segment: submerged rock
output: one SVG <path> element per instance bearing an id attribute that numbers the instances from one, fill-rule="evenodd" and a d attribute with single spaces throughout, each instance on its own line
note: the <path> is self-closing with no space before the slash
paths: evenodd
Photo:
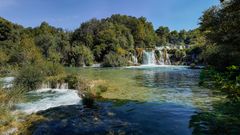
<path id="1" fill-rule="evenodd" d="M 110 111 L 110 110 L 103 107 L 89 108 L 83 108 L 82 106 L 78 105 L 73 105 L 71 106 L 65 106 L 54 108 L 44 111 L 38 113 L 36 114 L 41 115 L 44 117 L 48 119 L 48 120 L 41 122 L 33 123 L 33 126 L 29 128 L 32 132 L 33 135 L 47 135 L 45 134 L 54 135 L 63 135 L 70 134 L 68 135 L 90 134 L 94 134 L 103 135 L 112 133 L 114 134 L 118 134 L 123 133 L 121 134 L 133 133 L 137 132 L 133 132 L 133 128 L 132 125 L 116 117 L 115 117 L 114 113 Z"/>

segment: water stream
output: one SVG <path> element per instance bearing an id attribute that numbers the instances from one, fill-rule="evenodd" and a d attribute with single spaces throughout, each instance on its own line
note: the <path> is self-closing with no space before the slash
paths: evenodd
<path id="1" fill-rule="evenodd" d="M 29 94 L 29 103 L 19 104 L 19 108 L 28 113 L 36 112 L 49 120 L 34 123 L 33 134 L 37 135 L 45 134 L 58 135 L 70 134 L 72 135 L 85 134 L 129 134 L 176 135 L 190 135 L 193 130 L 188 126 L 192 115 L 202 110 L 211 109 L 213 104 L 223 98 L 214 91 L 207 89 L 198 86 L 199 77 L 200 70 L 191 70 L 184 66 L 149 66 L 145 66 L 122 68 L 67 68 L 68 72 L 78 73 L 83 77 L 89 79 L 100 79 L 108 81 L 106 82 L 113 88 L 102 94 L 102 95 L 105 100 L 97 100 L 95 108 L 87 109 L 82 107 L 80 100 L 81 100 L 74 91 L 66 90 L 39 90 Z"/>

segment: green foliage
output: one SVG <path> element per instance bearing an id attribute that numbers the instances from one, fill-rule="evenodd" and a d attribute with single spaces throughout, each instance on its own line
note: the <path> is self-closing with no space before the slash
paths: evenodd
<path id="1" fill-rule="evenodd" d="M 234 65 L 238 65 L 240 62 L 240 44 L 239 46 L 240 40 L 240 24 L 239 26 L 240 20 L 240 4 L 239 0 L 229 0 L 231 1 L 226 1 L 222 2 L 220 6 L 216 6 L 212 7 L 204 12 L 204 14 L 201 18 L 201 29 L 206 35 L 208 42 L 210 42 L 209 46 L 214 46 L 212 47 L 207 47 L 210 48 L 218 50 L 216 51 L 210 51 L 206 50 L 206 53 L 209 57 L 206 59 L 209 64 L 214 66 L 220 70 L 224 70 L 226 66 Z M 215 57 L 216 62 L 212 62 L 213 58 Z"/>
<path id="2" fill-rule="evenodd" d="M 128 16 L 120 15 L 114 15 L 110 17 L 102 20 L 93 19 L 81 25 L 80 28 L 76 29 L 72 35 L 71 42 L 77 42 L 93 50 L 94 59 L 98 62 L 102 62 L 106 55 L 110 53 L 110 52 L 119 53 L 129 54 L 131 50 L 138 47 L 147 48 L 151 48 L 155 47 L 156 41 L 156 35 L 154 31 L 151 23 L 147 22 L 145 18 L 141 17 L 142 18 L 137 18 Z"/>
<path id="3" fill-rule="evenodd" d="M 7 61 L 8 61 L 9 57 L 3 50 L 0 50 L 0 66 L 4 65 Z"/>
<path id="4" fill-rule="evenodd" d="M 25 65 L 25 66 L 21 68 L 19 72 L 17 76 L 16 75 L 15 83 L 16 85 L 20 85 L 26 87 L 27 90 L 29 91 L 34 90 L 40 87 L 40 85 L 44 82 L 45 76 L 44 72 L 43 67 L 42 67 L 38 65 Z"/>
<path id="5" fill-rule="evenodd" d="M 186 52 L 182 50 L 178 50 L 175 52 L 175 56 L 178 61 L 182 60 L 186 55 Z"/>
<path id="6" fill-rule="evenodd" d="M 0 41 L 4 41 L 9 40 L 15 41 L 14 42 L 18 40 L 18 37 L 23 27 L 12 23 L 0 17 Z"/>
<path id="7" fill-rule="evenodd" d="M 206 42 L 205 38 L 202 33 L 198 28 L 196 29 L 187 31 L 185 30 L 175 31 L 177 30 L 170 31 L 168 27 L 166 27 L 160 26 L 156 31 L 157 37 L 158 35 L 157 42 L 157 46 L 175 45 L 205 45 Z"/>
<path id="8" fill-rule="evenodd" d="M 69 89 L 77 89 L 79 85 L 79 80 L 78 75 L 72 74 L 70 74 L 66 76 L 65 81 L 66 83 L 67 81 Z"/>
<path id="9" fill-rule="evenodd" d="M 239 82 L 240 70 L 239 66 L 230 66 L 229 68 L 228 66 L 225 72 L 219 72 L 213 69 L 203 70 L 200 76 L 200 84 L 208 87 L 218 89 L 226 93 L 228 98 L 230 102 L 239 102 L 240 100 L 240 87 Z"/>
<path id="10" fill-rule="evenodd" d="M 45 62 L 44 65 L 43 69 L 44 67 L 44 74 L 47 76 L 56 76 L 60 74 L 64 74 L 65 72 L 65 70 L 63 66 L 58 63 L 49 62 Z"/>
<path id="11" fill-rule="evenodd" d="M 103 62 L 103 66 L 106 67 L 117 67 L 126 66 L 128 65 L 128 61 L 127 58 L 124 57 L 118 54 L 111 52 L 110 53 L 106 55 Z"/>
<path id="12" fill-rule="evenodd" d="M 24 87 L 16 86 L 8 89 L 2 89 L 4 88 L 0 87 L 0 131 L 1 133 L 10 127 L 12 122 L 16 121 L 16 114 L 13 114 L 11 111 L 11 109 L 13 109 L 15 104 L 20 102 L 24 100 L 24 96 L 23 96 L 25 92 L 25 88 Z"/>
<path id="13" fill-rule="evenodd" d="M 192 116 L 190 121 L 189 124 L 190 127 L 193 128 L 193 135 L 203 135 L 201 134 L 207 135 L 211 135 L 215 134 L 220 135 L 225 135 L 227 134 L 232 135 L 236 135 L 240 134 L 240 119 L 239 113 L 240 115 L 239 103 L 235 104 L 225 103 L 218 103 L 220 104 L 216 104 L 211 112 L 206 111 L 204 112 L 200 112 Z"/>
<path id="14" fill-rule="evenodd" d="M 166 27 L 160 26 L 156 31 L 157 37 L 158 35 L 158 39 L 157 46 L 166 45 L 169 41 L 168 42 L 168 38 L 170 31 L 168 27 Z"/>
<path id="15" fill-rule="evenodd" d="M 93 55 L 90 49 L 85 46 L 81 44 L 75 43 L 73 43 L 72 48 L 73 59 L 75 60 L 75 66 L 82 66 L 84 65 L 89 66 L 93 64 Z"/>

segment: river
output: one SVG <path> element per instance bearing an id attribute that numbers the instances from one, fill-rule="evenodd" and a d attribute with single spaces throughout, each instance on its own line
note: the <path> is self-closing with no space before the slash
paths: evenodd
<path id="1" fill-rule="evenodd" d="M 200 70 L 196 69 L 190 69 L 184 66 L 141 66 L 139 67 L 111 68 L 67 68 L 69 72 L 80 74 L 83 78 L 90 79 L 97 79 L 106 80 L 107 83 L 114 88 L 102 94 L 105 100 L 98 100 L 95 108 L 87 109 L 83 108 L 78 98 L 71 99 L 71 95 L 60 98 L 59 99 L 70 104 L 60 104 L 56 100 L 54 103 L 59 104 L 56 106 L 50 106 L 48 110 L 40 109 L 37 113 L 49 119 L 35 124 L 33 134 L 37 135 L 44 134 L 63 135 L 67 134 L 71 135 L 86 134 L 122 134 L 175 135 L 188 135 L 192 134 L 192 130 L 189 126 L 189 122 L 194 114 L 203 110 L 211 110 L 213 104 L 221 99 L 221 96 L 215 91 L 204 88 L 198 86 Z M 48 100 L 41 102 L 40 106 L 44 106 L 46 102 L 52 102 L 48 92 Z M 29 94 L 29 98 L 33 98 L 35 94 Z M 29 105 L 33 106 L 34 101 Z M 27 106 L 26 102 L 22 107 Z M 44 100 L 38 98 L 39 101 Z M 31 110 L 31 108 L 26 109 Z"/>

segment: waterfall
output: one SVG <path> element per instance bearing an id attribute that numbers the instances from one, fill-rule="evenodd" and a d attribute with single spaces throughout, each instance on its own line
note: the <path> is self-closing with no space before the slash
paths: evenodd
<path id="1" fill-rule="evenodd" d="M 2 83 L 2 87 L 5 88 L 11 88 L 13 86 L 13 82 L 15 78 L 13 77 L 6 77 L 4 78 L 0 78 L 0 83 Z"/>
<path id="2" fill-rule="evenodd" d="M 156 50 L 158 50 L 160 55 L 160 57 L 157 61 L 158 64 L 161 65 L 171 65 L 171 63 L 169 55 L 166 49 L 169 49 L 165 47 L 156 47 Z"/>
<path id="3" fill-rule="evenodd" d="M 30 101 L 16 104 L 16 108 L 17 110 L 22 111 L 28 114 L 35 113 L 39 111 L 47 110 L 47 109 L 56 107 L 68 105 L 72 105 L 81 104 L 81 99 L 78 95 L 78 91 L 77 90 L 61 89 L 39 89 L 37 90 L 28 92 L 27 98 L 31 100 Z M 30 99 L 34 99 L 37 97 L 42 97 L 37 100 L 32 100 Z"/>
<path id="4" fill-rule="evenodd" d="M 165 65 L 164 58 L 164 53 L 160 50 L 158 50 L 160 54 L 160 59 L 159 57 L 158 64 L 161 65 Z"/>
<path id="5" fill-rule="evenodd" d="M 170 58 L 168 53 L 166 51 L 165 64 L 166 65 L 171 65 L 171 63 Z"/>
<path id="6" fill-rule="evenodd" d="M 57 83 L 55 87 L 57 89 L 68 89 L 68 83 Z M 53 85 L 49 82 L 45 83 L 43 83 L 40 88 L 41 89 L 51 89 L 55 86 L 51 86 Z"/>
<path id="7" fill-rule="evenodd" d="M 143 51 L 143 64 L 148 65 L 155 65 L 156 64 L 156 60 L 154 51 Z"/>
<path id="8" fill-rule="evenodd" d="M 143 64 L 146 65 L 171 65 L 171 63 L 169 55 L 165 47 L 156 47 L 156 49 L 151 51 L 145 51 L 144 49 L 143 54 Z M 155 54 L 155 51 L 158 51 L 159 53 L 159 54 Z M 156 56 L 158 55 L 158 57 Z"/>
<path id="9" fill-rule="evenodd" d="M 132 55 L 132 60 L 133 64 L 138 64 L 138 60 L 136 56 Z"/>

